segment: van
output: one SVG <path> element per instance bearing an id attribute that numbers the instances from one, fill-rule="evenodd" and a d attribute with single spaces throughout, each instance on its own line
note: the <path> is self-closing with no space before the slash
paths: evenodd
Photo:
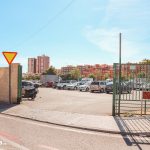
<path id="1" fill-rule="evenodd" d="M 95 92 L 96 91 L 101 92 L 105 92 L 106 85 L 106 81 L 93 81 L 90 86 L 90 92 Z"/>

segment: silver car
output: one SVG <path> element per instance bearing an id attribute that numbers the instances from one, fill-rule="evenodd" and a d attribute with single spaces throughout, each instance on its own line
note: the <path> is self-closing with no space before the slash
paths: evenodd
<path id="1" fill-rule="evenodd" d="M 61 81 L 61 82 L 57 84 L 57 88 L 60 89 L 66 89 L 67 85 L 68 85 L 72 84 L 76 82 L 76 80 L 69 80 L 65 81 Z"/>
<path id="2" fill-rule="evenodd" d="M 85 84 L 81 85 L 78 87 L 79 91 L 89 91 L 90 89 L 91 82 L 86 82 Z"/>
<path id="3" fill-rule="evenodd" d="M 74 83 L 68 84 L 66 87 L 66 89 L 71 90 L 77 90 L 81 84 L 82 85 L 84 84 L 81 82 L 76 82 Z"/>

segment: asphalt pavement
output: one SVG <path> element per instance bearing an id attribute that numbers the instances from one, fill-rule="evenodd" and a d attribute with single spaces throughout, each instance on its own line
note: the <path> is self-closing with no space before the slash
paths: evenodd
<path id="1" fill-rule="evenodd" d="M 13 108 L 12 108 L 14 112 L 20 109 L 21 110 L 25 108 L 28 112 L 28 108 L 37 109 L 43 111 L 41 110 L 50 111 L 54 111 L 71 113 L 75 113 L 89 115 L 100 115 L 104 116 L 105 115 L 110 116 L 112 113 L 112 94 L 98 93 L 83 92 L 67 90 L 60 90 L 48 88 L 39 88 L 39 92 L 35 100 L 34 101 L 26 99 L 23 99 L 21 105 L 16 106 Z"/>
<path id="2" fill-rule="evenodd" d="M 1 113 L 13 116 L 17 116 L 21 118 L 26 118 L 43 122 L 46 122 L 52 124 L 71 127 L 83 129 L 96 131 L 108 133 L 122 134 L 126 134 L 150 136 L 150 125 L 149 127 L 150 121 L 149 116 L 137 117 L 114 117 L 106 114 L 107 110 L 107 106 L 106 101 L 111 106 L 111 101 L 112 95 L 108 95 L 103 93 L 92 93 L 73 91 L 68 91 L 60 90 L 45 88 L 41 88 L 37 98 L 34 101 L 28 100 L 23 101 L 20 105 L 13 105 L 6 107 L 1 106 L 0 109 Z M 105 115 L 102 113 L 105 112 Z"/>
<path id="3" fill-rule="evenodd" d="M 83 130 L 75 129 L 53 125 L 48 124 L 19 118 L 6 116 L 1 114 L 0 115 L 0 136 L 5 138 L 6 140 L 7 138 L 7 145 L 11 144 L 14 149 L 10 149 L 11 150 L 15 150 L 19 149 L 18 145 L 20 145 L 20 150 L 24 149 L 37 150 L 117 150 L 115 149 L 124 150 L 149 150 L 150 139 L 147 137 L 126 136 L 107 134 L 96 132 L 87 131 Z M 0 149 L 4 149 L 4 146 L 0 145 Z M 11 143 L 8 142 L 11 141 Z"/>

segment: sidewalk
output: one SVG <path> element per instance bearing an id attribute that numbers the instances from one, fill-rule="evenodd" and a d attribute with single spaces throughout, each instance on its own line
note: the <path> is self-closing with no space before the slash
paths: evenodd
<path id="1" fill-rule="evenodd" d="M 11 115 L 20 117 L 34 120 L 53 124 L 77 128 L 82 129 L 83 129 L 108 133 L 118 134 L 127 135 L 125 134 L 133 135 L 150 136 L 150 116 L 136 117 L 123 117 L 103 116 L 89 115 L 74 113 L 63 112 L 57 111 L 53 111 L 38 109 L 34 109 L 27 107 L 18 105 L 14 107 L 12 107 L 0 112 L 3 114 Z"/>

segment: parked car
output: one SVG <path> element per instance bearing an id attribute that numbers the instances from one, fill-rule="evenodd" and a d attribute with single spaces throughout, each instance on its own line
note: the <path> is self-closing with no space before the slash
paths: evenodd
<path id="1" fill-rule="evenodd" d="M 22 83 L 22 97 L 25 98 L 29 98 L 34 99 L 35 98 L 37 93 L 38 93 L 38 89 L 36 85 L 35 87 L 35 84 L 29 81 L 27 81 L 23 80 Z"/>
<path id="2" fill-rule="evenodd" d="M 74 82 L 76 83 L 71 83 L 66 86 L 66 89 L 71 90 L 77 90 L 79 86 L 85 84 L 82 82 Z"/>
<path id="3" fill-rule="evenodd" d="M 99 92 L 104 92 L 106 87 L 106 81 L 95 81 L 91 83 L 90 88 L 90 92 L 98 91 Z"/>
<path id="4" fill-rule="evenodd" d="M 146 91 L 144 90 L 149 91 L 150 89 L 150 83 L 142 83 L 140 87 L 140 90 L 143 90 Z"/>
<path id="5" fill-rule="evenodd" d="M 62 81 L 57 84 L 57 88 L 60 89 L 66 89 L 66 86 L 73 83 L 78 82 L 75 80 L 69 80 L 65 81 Z"/>
<path id="6" fill-rule="evenodd" d="M 133 81 L 126 81 L 125 83 L 132 88 L 132 90 L 140 89 L 139 88 L 139 84 Z"/>
<path id="7" fill-rule="evenodd" d="M 91 82 L 88 82 L 84 83 L 84 84 L 79 86 L 78 89 L 80 91 L 89 91 L 90 90 L 90 86 Z"/>
<path id="8" fill-rule="evenodd" d="M 53 82 L 47 82 L 42 85 L 45 87 L 47 87 L 51 88 L 53 86 Z"/>
<path id="9" fill-rule="evenodd" d="M 42 86 L 42 83 L 38 80 L 33 80 L 31 81 L 35 86 L 39 87 Z"/>
<path id="10" fill-rule="evenodd" d="M 124 92 L 131 93 L 132 87 L 124 82 L 121 82 L 121 88 L 120 86 L 121 90 L 120 88 L 121 92 L 122 93 L 126 93 Z M 110 82 L 106 84 L 105 92 L 108 93 L 113 92 L 113 82 Z M 116 82 L 116 93 L 119 93 L 119 84 L 120 83 Z"/>
<path id="11" fill-rule="evenodd" d="M 53 89 L 57 88 L 57 86 L 58 82 L 57 81 L 53 83 L 52 88 L 55 88 Z"/>

